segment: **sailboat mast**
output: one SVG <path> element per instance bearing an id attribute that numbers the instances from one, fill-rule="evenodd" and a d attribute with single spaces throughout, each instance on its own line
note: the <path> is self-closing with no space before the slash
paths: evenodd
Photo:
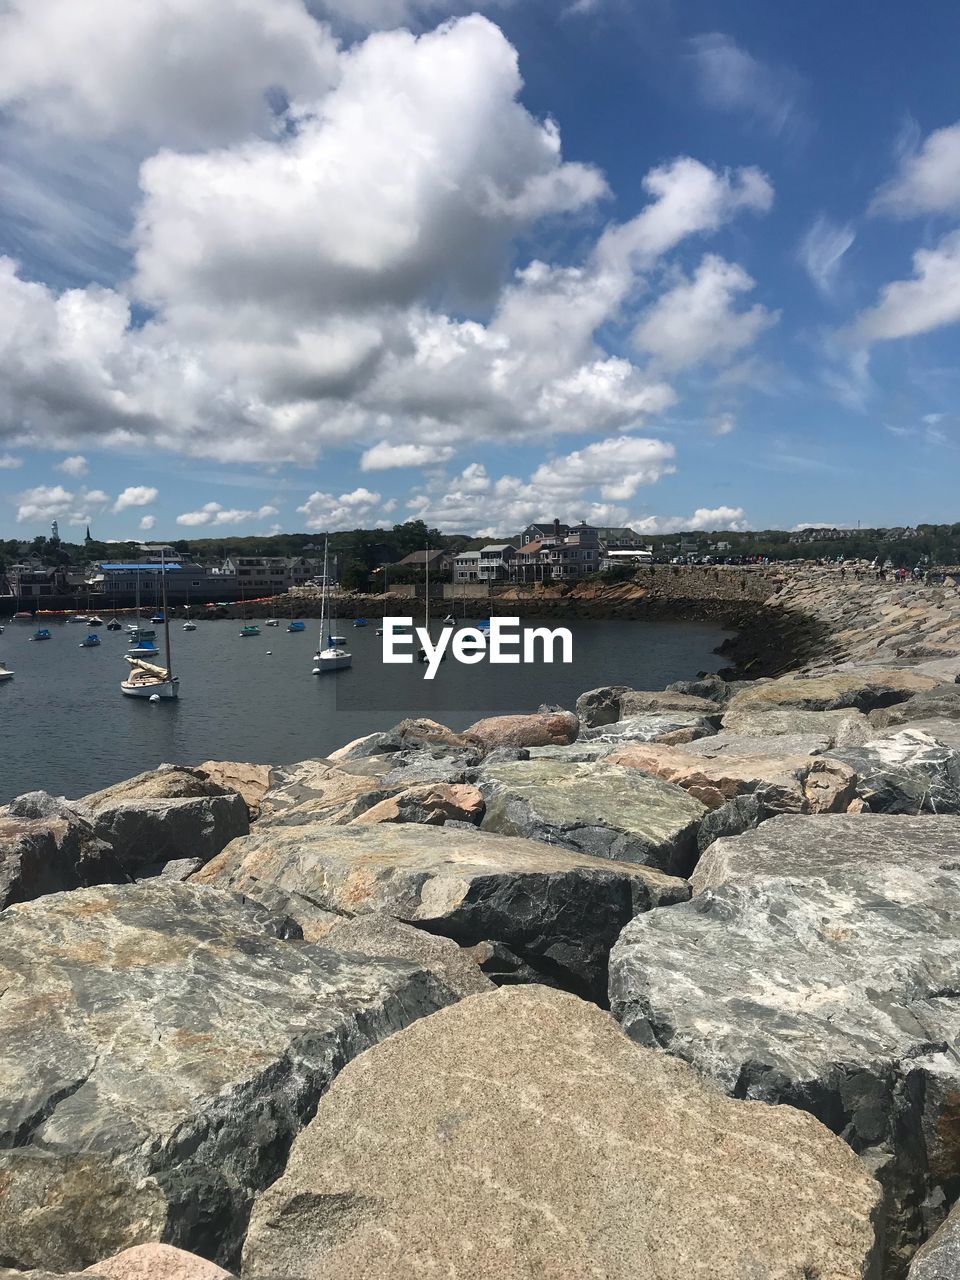
<path id="1" fill-rule="evenodd" d="M 172 677 L 169 619 L 169 613 L 167 599 L 167 587 L 164 552 L 161 547 L 161 592 L 164 623 L 166 658 L 166 666 L 168 677 Z"/>
<path id="2" fill-rule="evenodd" d="M 324 547 L 323 572 L 321 602 L 321 624 L 320 649 L 324 649 L 324 631 L 326 612 L 327 586 L 328 562 L 328 538 L 325 536 Z"/>
<path id="3" fill-rule="evenodd" d="M 429 543 L 428 541 L 425 552 L 425 625 L 428 637 L 430 633 L 430 609 L 429 586 Z"/>

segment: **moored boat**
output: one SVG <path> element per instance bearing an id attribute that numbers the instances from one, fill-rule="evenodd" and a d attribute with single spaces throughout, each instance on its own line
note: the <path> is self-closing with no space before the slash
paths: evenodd
<path id="1" fill-rule="evenodd" d="M 156 624 L 162 624 L 164 621 L 164 616 L 162 612 L 158 612 L 151 616 L 150 621 Z"/>
<path id="2" fill-rule="evenodd" d="M 121 623 L 115 616 L 107 625 L 106 629 L 113 632 L 121 630 L 123 625 Z"/>
<path id="3" fill-rule="evenodd" d="M 259 626 L 255 624 L 244 624 L 239 633 L 241 637 L 253 637 L 261 635 Z"/>
<path id="4" fill-rule="evenodd" d="M 264 626 L 271 627 L 279 627 L 279 618 L 268 618 L 265 622 Z"/>
<path id="5" fill-rule="evenodd" d="M 121 690 L 124 695 L 149 699 L 156 697 L 163 699 L 177 698 L 179 689 L 179 677 L 171 674 L 168 669 L 149 663 L 134 659 L 128 653 L 127 658 L 134 667 L 127 680 L 121 682 Z"/>
<path id="6" fill-rule="evenodd" d="M 79 647 L 98 647 L 101 643 L 100 637 L 96 632 L 87 634 L 84 640 L 79 643 Z"/>
<path id="7" fill-rule="evenodd" d="M 353 625 L 356 628 L 364 628 L 368 625 L 366 619 L 362 617 L 359 617 L 354 620 Z"/>
<path id="8" fill-rule="evenodd" d="M 51 632 L 46 628 L 38 628 L 29 639 L 33 641 L 49 640 L 51 637 Z"/>
<path id="9" fill-rule="evenodd" d="M 85 625 L 88 624 L 88 617 L 85 615 L 75 615 L 70 617 L 66 620 L 68 624 L 81 624 Z"/>
<path id="10" fill-rule="evenodd" d="M 141 641 L 129 650 L 125 657 L 136 659 L 142 657 L 152 657 L 159 654 L 159 648 L 151 642 L 147 641 Z"/>
<path id="11" fill-rule="evenodd" d="M 186 632 L 194 631 L 197 629 L 197 625 L 194 621 L 187 620 L 183 625 L 182 630 Z"/>
<path id="12" fill-rule="evenodd" d="M 154 640 L 156 637 L 156 631 L 151 628 L 144 628 L 132 627 L 128 629 L 129 631 L 129 639 L 131 643 Z"/>
<path id="13" fill-rule="evenodd" d="M 99 627 L 104 625 L 102 618 L 97 615 L 92 615 L 87 620 L 87 625 L 91 627 Z"/>
<path id="14" fill-rule="evenodd" d="M 305 622 L 297 620 L 298 621 L 292 621 L 288 624 L 287 629 L 288 632 L 303 632 L 306 628 Z"/>
<path id="15" fill-rule="evenodd" d="M 344 638 L 329 633 L 327 637 L 327 646 L 319 648 L 314 657 L 313 674 L 317 675 L 330 671 L 345 669 L 352 666 L 352 654 L 343 646 L 345 642 Z M 323 584 L 321 599 L 320 634 L 322 643 L 326 613 L 328 586 L 328 539 L 324 539 Z"/>
<path id="16" fill-rule="evenodd" d="M 8 668 L 0 661 L 0 682 L 7 681 L 13 678 L 14 672 Z"/>
<path id="17" fill-rule="evenodd" d="M 13 620 L 19 622 L 33 622 L 33 616 L 31 612 L 27 611 L 19 611 L 14 614 Z"/>

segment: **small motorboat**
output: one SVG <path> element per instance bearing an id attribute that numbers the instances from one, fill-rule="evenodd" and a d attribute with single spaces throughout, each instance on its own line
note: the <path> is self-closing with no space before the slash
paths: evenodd
<path id="1" fill-rule="evenodd" d="M 129 637 L 131 644 L 140 641 L 152 640 L 156 638 L 156 630 L 147 628 L 130 628 L 129 633 Z"/>
<path id="2" fill-rule="evenodd" d="M 113 632 L 118 631 L 122 629 L 122 624 L 115 616 L 107 625 L 106 630 Z"/>
<path id="3" fill-rule="evenodd" d="M 164 621 L 164 617 L 163 613 L 159 612 L 151 616 L 150 621 L 156 624 L 162 624 Z"/>
<path id="4" fill-rule="evenodd" d="M 290 632 L 304 632 L 306 629 L 306 625 L 304 621 L 292 621 L 288 624 L 287 631 Z"/>
<path id="5" fill-rule="evenodd" d="M 194 622 L 189 620 L 183 623 L 182 630 L 186 632 L 193 631 L 197 630 L 197 624 Z"/>
<path id="6" fill-rule="evenodd" d="M 40 628 L 33 633 L 29 640 L 35 641 L 48 640 L 51 638 L 51 633 L 49 629 L 45 628 Z"/>
<path id="7" fill-rule="evenodd" d="M 70 617 L 66 620 L 68 624 L 81 624 L 85 625 L 88 624 L 88 617 L 85 615 L 75 615 Z"/>
<path id="8" fill-rule="evenodd" d="M 80 642 L 79 647 L 96 647 L 100 645 L 101 641 L 100 636 L 94 632 L 88 634 L 83 641 Z"/>
<path id="9" fill-rule="evenodd" d="M 356 628 L 360 628 L 368 626 L 366 618 L 359 617 L 354 620 L 353 625 Z"/>
<path id="10" fill-rule="evenodd" d="M 92 615 L 87 620 L 87 625 L 91 627 L 99 627 L 104 625 L 103 619 L 96 615 Z"/>
<path id="11" fill-rule="evenodd" d="M 279 627 L 279 619 L 275 618 L 270 618 L 266 620 L 264 625 L 268 627 Z"/>
<path id="12" fill-rule="evenodd" d="M 4 682 L 13 678 L 14 672 L 6 667 L 1 661 L 0 664 L 0 682 Z"/>
<path id="13" fill-rule="evenodd" d="M 244 624 L 239 633 L 241 637 L 253 637 L 261 635 L 259 626 L 255 624 Z"/>
<path id="14" fill-rule="evenodd" d="M 160 652 L 157 646 L 148 641 L 141 641 L 125 655 L 128 659 L 146 658 L 155 656 Z"/>

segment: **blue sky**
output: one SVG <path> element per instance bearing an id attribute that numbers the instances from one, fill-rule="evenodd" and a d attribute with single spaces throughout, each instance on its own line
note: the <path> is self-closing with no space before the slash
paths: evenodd
<path id="1" fill-rule="evenodd" d="M 498 0 L 474 9 L 451 0 L 142 0 L 5 0 L 0 10 L 0 522 L 5 537 L 92 526 L 99 537 L 207 535 L 364 526 L 421 516 L 449 531 L 510 533 L 536 517 L 581 518 L 654 530 L 955 521 L 960 418 L 960 9 L 937 1 L 917 16 L 894 2 L 796 5 L 666 0 Z"/>

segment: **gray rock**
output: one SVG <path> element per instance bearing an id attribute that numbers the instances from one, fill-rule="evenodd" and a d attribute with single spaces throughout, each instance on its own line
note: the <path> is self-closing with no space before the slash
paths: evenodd
<path id="1" fill-rule="evenodd" d="M 907 724 L 914 721 L 934 718 L 951 719 L 960 719 L 960 686 L 950 683 L 915 695 L 903 702 L 869 712 L 869 720 L 875 728 Z"/>
<path id="2" fill-rule="evenodd" d="M 482 757 L 482 747 L 466 734 L 460 734 L 437 722 L 424 718 L 414 719 L 405 719 L 389 730 L 357 739 L 332 753 L 330 759 L 337 762 L 374 755 L 381 755 L 416 749 L 435 750 L 464 749 L 475 753 L 475 761 Z"/>
<path id="3" fill-rule="evenodd" d="M 707 674 L 695 680 L 683 680 L 674 682 L 666 686 L 666 692 L 680 693 L 706 699 L 718 704 L 724 704 L 737 690 L 744 682 L 729 682 L 714 674 Z"/>
<path id="4" fill-rule="evenodd" d="M 814 817 L 778 817 L 735 839 L 720 839 L 703 854 L 692 880 L 697 895 L 688 903 L 639 917 L 628 925 L 610 956 L 611 1007 L 633 1039 L 684 1058 L 738 1097 L 795 1105 L 812 1112 L 860 1153 L 885 1187 L 887 1275 L 899 1275 L 927 1226 L 921 1205 L 945 1199 L 960 1177 L 960 1147 L 954 1137 L 960 1072 L 960 818 L 830 815 Z"/>
<path id="5" fill-rule="evenodd" d="M 696 739 L 716 733 L 716 717 L 707 717 L 694 713 L 676 711 L 659 713 L 652 712 L 633 715 L 612 723 L 583 730 L 575 746 L 580 748 L 589 743 L 615 744 L 630 741 L 652 742 L 661 739 L 666 735 L 688 730 Z"/>
<path id="6" fill-rule="evenodd" d="M 745 711 L 762 714 L 774 708 L 815 711 L 853 708 L 864 712 L 903 701 L 919 692 L 935 688 L 939 682 L 934 678 L 901 668 L 855 667 L 849 665 L 842 670 L 803 676 L 793 674 L 773 680 L 758 680 L 753 685 L 741 689 L 727 702 L 726 714 L 735 716 Z"/>
<path id="7" fill-rule="evenodd" d="M 649 713 L 659 714 L 677 712 L 698 716 L 720 715 L 720 707 L 710 699 L 679 692 L 634 690 L 622 685 L 600 687 L 582 694 L 577 700 L 576 711 L 582 726 L 586 728 L 600 727 L 631 717 Z"/>
<path id="8" fill-rule="evenodd" d="M 469 946 L 485 940 L 501 941 L 535 968 L 594 998 L 605 999 L 606 955 L 622 927 L 637 911 L 689 897 L 687 883 L 645 867 L 610 862 L 541 843 L 470 830 L 393 824 L 380 826 L 256 828 L 250 836 L 237 841 L 199 873 L 196 881 L 236 890 L 258 901 L 268 888 L 286 895 L 287 911 L 297 920 L 296 899 L 305 899 L 311 908 L 348 916 L 380 912 Z"/>
<path id="9" fill-rule="evenodd" d="M 960 1276 L 960 1206 L 957 1206 L 939 1229 L 914 1257 L 908 1273 L 908 1280 L 958 1280 Z"/>
<path id="10" fill-rule="evenodd" d="M 98 837 L 91 822 L 66 801 L 41 792 L 33 792 L 19 797 L 0 811 L 0 908 L 49 894 L 100 883 L 124 881 L 128 878 L 111 845 Z"/>
<path id="11" fill-rule="evenodd" d="M 77 890 L 8 909 L 0 917 L 0 1257 L 20 1268 L 81 1269 L 134 1244 L 162 1240 L 230 1265 L 240 1246 L 252 1196 L 281 1172 L 290 1143 L 343 1063 L 383 1037 L 454 998 L 431 972 L 400 960 L 367 958 L 280 939 L 281 924 L 267 912 L 228 893 L 156 880 L 144 884 Z"/>
<path id="12" fill-rule="evenodd" d="M 349 1064 L 320 1103 L 315 1120 L 297 1139 L 284 1175 L 257 1199 L 244 1251 L 243 1280 L 419 1280 L 428 1275 L 480 1280 L 640 1280 L 804 1280 L 863 1280 L 874 1275 L 876 1184 L 845 1146 L 810 1117 L 786 1107 L 759 1107 L 727 1099 L 682 1064 L 631 1045 L 607 1013 L 563 993 L 535 986 L 473 997 L 413 1026 Z"/>
<path id="13" fill-rule="evenodd" d="M 759 793 L 737 795 L 720 807 L 707 813 L 701 823 L 697 836 L 698 850 L 701 854 L 718 839 L 736 836 L 755 828 L 780 812 Z"/>
<path id="14" fill-rule="evenodd" d="M 783 707 L 776 707 L 763 711 L 753 709 L 725 711 L 723 718 L 723 731 L 749 737 L 811 735 L 826 736 L 832 745 L 838 745 L 842 742 L 861 742 L 875 735 L 875 731 L 862 713 L 851 709 L 816 711 Z"/>
<path id="15" fill-rule="evenodd" d="M 769 736 L 733 734 L 727 731 L 682 745 L 680 749 L 689 754 L 709 758 L 722 756 L 736 757 L 809 756 L 822 755 L 833 745 L 833 738 L 822 734 L 783 734 L 773 739 Z"/>
<path id="16" fill-rule="evenodd" d="M 218 853 L 233 839 L 250 831 L 247 804 L 238 793 L 224 794 L 179 798 L 118 799 L 100 804 L 94 812 L 94 826 L 97 836 L 111 845 L 116 858 L 128 872 L 138 876 L 149 865 L 187 858 L 198 858 L 205 862 Z"/>
<path id="17" fill-rule="evenodd" d="M 329 759 L 306 760 L 277 771 L 277 782 L 262 798 L 259 826 L 323 822 L 332 824 L 346 822 L 373 805 L 410 785 L 406 780 L 386 783 L 385 778 L 394 771 L 396 757 L 379 755 L 333 761 Z"/>
<path id="18" fill-rule="evenodd" d="M 858 776 L 857 793 L 874 813 L 908 814 L 927 813 L 953 814 L 960 812 L 960 752 L 910 726 L 887 737 L 872 740 L 859 747 L 834 750 L 825 758 L 838 760 L 848 765 Z"/>
<path id="19" fill-rule="evenodd" d="M 551 746 L 528 748 L 521 758 L 533 760 L 556 760 L 577 763 L 591 762 L 601 758 L 613 748 L 610 742 L 586 742 L 581 740 L 567 747 Z M 492 755 L 485 762 L 485 766 L 501 763 L 503 759 L 494 759 Z"/>
<path id="20" fill-rule="evenodd" d="M 675 875 L 687 875 L 695 860 L 697 828 L 706 811 L 704 806 L 682 789 L 636 770 L 600 761 L 580 764 L 549 760 L 532 760 L 486 768 L 478 783 L 488 806 L 481 825 L 484 830 L 511 836 L 523 836 L 581 851 L 593 856 L 648 865 Z"/>
<path id="21" fill-rule="evenodd" d="M 170 764 L 162 764 L 157 769 L 140 774 L 82 798 L 77 805 L 94 813 L 123 801 L 139 801 L 163 799 L 193 799 L 230 794 L 234 792 L 212 780 L 203 771 Z"/>
<path id="22" fill-rule="evenodd" d="M 326 933 L 323 939 L 324 946 L 356 952 L 371 956 L 390 956 L 411 962 L 436 974 L 441 983 L 459 998 L 491 991 L 493 985 L 481 970 L 477 960 L 450 938 L 434 935 L 382 914 L 369 914 L 350 919 L 340 918 Z"/>

